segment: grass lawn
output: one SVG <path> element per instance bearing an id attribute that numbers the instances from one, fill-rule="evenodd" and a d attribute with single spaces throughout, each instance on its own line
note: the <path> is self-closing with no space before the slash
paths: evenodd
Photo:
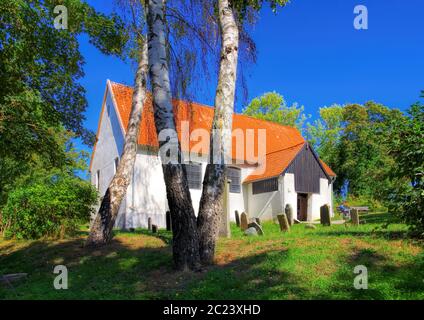
<path id="1" fill-rule="evenodd" d="M 405 238 L 406 226 L 392 222 L 387 229 L 380 228 L 390 219 L 389 214 L 369 214 L 361 216 L 367 223 L 358 227 L 339 225 L 324 227 L 318 225 L 316 229 L 306 229 L 304 225 L 295 225 L 289 233 L 281 233 L 277 224 L 267 222 L 263 224 L 265 235 L 261 237 L 246 237 L 233 225 L 231 239 L 220 239 L 216 256 L 216 264 L 199 273 L 173 271 L 170 245 L 171 233 L 161 230 L 155 236 L 144 230 L 133 232 L 117 232 L 112 245 L 99 249 L 83 248 L 86 231 L 78 237 L 59 241 L 12 241 L 0 240 L 0 274 L 27 272 L 28 277 L 13 284 L 14 289 L 0 284 L 0 299 L 231 299 L 424 299 L 424 252 L 422 244 Z M 60 264 L 66 265 L 69 273 L 69 290 L 55 290 L 53 286 L 53 267 Z M 368 290 L 355 290 L 353 284 L 355 275 L 353 270 L 356 265 L 365 265 L 368 269 Z"/>

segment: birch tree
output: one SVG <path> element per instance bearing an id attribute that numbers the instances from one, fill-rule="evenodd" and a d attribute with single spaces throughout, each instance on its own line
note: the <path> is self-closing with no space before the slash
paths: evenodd
<path id="1" fill-rule="evenodd" d="M 226 175 L 227 165 L 231 158 L 232 126 L 232 121 L 236 84 L 239 47 L 239 29 L 248 10 L 258 11 L 261 7 L 263 1 L 259 0 L 240 1 L 218 0 L 218 15 L 221 34 L 221 50 L 218 83 L 216 91 L 214 116 L 212 126 L 210 146 L 210 156 L 204 179 L 197 223 L 199 232 L 199 249 L 202 264 L 209 264 L 213 262 L 216 240 L 218 236 L 220 222 L 223 210 L 224 185 L 226 181 Z M 269 1 L 274 10 L 277 5 L 284 5 L 286 0 Z"/>
<path id="2" fill-rule="evenodd" d="M 229 155 L 231 158 L 231 145 L 232 117 L 233 113 L 237 68 L 239 33 L 234 14 L 228 0 L 218 0 L 218 8 L 219 22 L 221 30 L 221 51 L 218 84 L 216 90 L 214 115 L 211 134 L 209 163 L 208 163 L 203 183 L 203 188 L 199 208 L 198 222 L 199 234 L 199 245 L 200 255 L 202 263 L 211 263 L 215 252 L 215 241 L 218 235 L 220 219 L 223 208 L 222 204 L 223 198 L 224 185 L 226 176 L 226 162 Z"/>
<path id="3" fill-rule="evenodd" d="M 169 209 L 172 217 L 173 245 L 173 257 L 175 269 L 184 270 L 196 270 L 199 266 L 199 253 L 197 227 L 186 175 L 185 168 L 182 164 L 182 155 L 179 142 L 176 137 L 169 137 L 168 141 L 159 140 L 159 149 L 171 140 L 177 144 L 177 157 L 179 161 L 166 163 L 165 155 L 161 152 L 161 157 Z M 176 132 L 173 110 L 167 51 L 167 43 L 165 19 L 165 0 L 147 0 L 148 45 L 149 73 L 151 82 L 155 123 L 158 137 L 166 130 Z"/>
<path id="4" fill-rule="evenodd" d="M 103 198 L 98 212 L 91 226 L 89 236 L 87 240 L 87 245 L 101 245 L 110 241 L 112 236 L 112 230 L 116 220 L 120 206 L 131 180 L 132 175 L 137 152 L 138 137 L 142 114 L 143 107 L 146 96 L 146 88 L 148 69 L 147 41 L 143 41 L 141 52 L 135 77 L 135 82 L 132 99 L 130 117 L 124 143 L 124 149 L 115 174 Z"/>

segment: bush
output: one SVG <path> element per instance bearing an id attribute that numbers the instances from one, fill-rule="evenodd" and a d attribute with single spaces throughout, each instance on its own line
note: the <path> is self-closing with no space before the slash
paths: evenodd
<path id="1" fill-rule="evenodd" d="M 34 179 L 30 182 L 15 189 L 9 193 L 7 202 L 2 211 L 0 218 L 0 225 L 6 238 L 29 239 L 35 239 L 46 237 L 62 238 L 75 232 L 80 223 L 88 222 L 93 206 L 97 199 L 97 193 L 93 187 L 86 181 L 72 175 L 60 173 L 54 173 L 46 176 Z"/>

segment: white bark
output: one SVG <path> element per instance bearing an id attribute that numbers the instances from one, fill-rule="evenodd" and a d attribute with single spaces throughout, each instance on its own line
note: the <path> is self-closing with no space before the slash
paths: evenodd
<path id="1" fill-rule="evenodd" d="M 206 264 L 212 263 L 215 249 L 215 243 L 218 235 L 221 216 L 223 209 L 223 196 L 226 174 L 226 163 L 231 160 L 232 126 L 232 117 L 233 113 L 237 70 L 239 34 L 233 11 L 228 0 L 218 0 L 219 20 L 221 32 L 221 48 L 219 77 L 216 92 L 214 117 L 212 127 L 212 132 L 210 150 L 210 162 L 207 167 L 203 184 L 202 196 L 200 201 L 198 221 L 200 254 L 202 262 Z"/>
<path id="2" fill-rule="evenodd" d="M 87 244 L 92 245 L 99 245 L 104 244 L 110 241 L 112 237 L 112 230 L 122 201 L 125 196 L 129 184 L 130 184 L 137 152 L 138 138 L 143 108 L 146 96 L 146 88 L 148 69 L 147 41 L 144 41 L 140 56 L 140 59 L 136 73 L 132 101 L 130 117 L 125 137 L 124 148 L 117 170 L 106 192 L 101 204 L 98 212 L 91 226 Z"/>
<path id="3" fill-rule="evenodd" d="M 191 269 L 196 270 L 199 265 L 199 256 L 198 239 L 195 214 L 192 205 L 186 174 L 183 166 L 179 163 L 168 163 L 163 165 L 163 169 L 169 207 L 172 219 L 173 239 L 173 254 L 174 264 L 177 269 Z M 148 18 L 148 43 L 149 73 L 152 86 L 155 123 L 158 137 L 160 136 L 161 131 L 170 129 L 176 132 L 175 127 L 167 56 L 166 45 L 165 12 L 166 1 L 162 0 L 147 0 Z M 179 143 L 176 140 L 178 148 L 178 158 L 181 159 L 181 152 Z M 165 142 L 159 141 L 160 148 Z M 162 160 L 165 160 L 164 155 L 161 154 Z"/>

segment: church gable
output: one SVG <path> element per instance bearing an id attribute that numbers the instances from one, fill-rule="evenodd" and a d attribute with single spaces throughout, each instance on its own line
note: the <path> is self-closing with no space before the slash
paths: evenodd
<path id="1" fill-rule="evenodd" d="M 295 191 L 299 193 L 320 193 L 320 178 L 328 179 L 328 177 L 320 164 L 318 158 L 314 153 L 312 149 L 306 142 L 302 149 L 293 160 L 291 164 L 287 168 L 285 172 L 294 174 L 295 184 Z"/>

